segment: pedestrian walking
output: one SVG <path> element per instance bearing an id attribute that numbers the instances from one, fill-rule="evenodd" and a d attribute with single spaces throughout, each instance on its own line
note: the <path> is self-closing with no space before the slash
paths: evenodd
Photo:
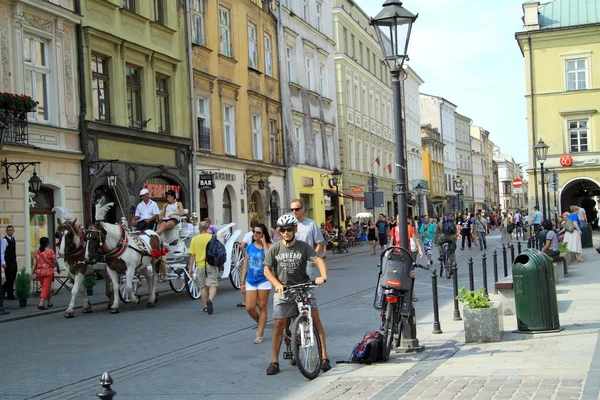
<path id="1" fill-rule="evenodd" d="M 459 224 L 460 228 L 460 235 L 462 238 L 461 246 L 461 250 L 464 250 L 465 242 L 466 239 L 468 246 L 470 250 L 472 245 L 471 241 L 471 237 L 472 225 L 470 220 L 467 214 L 466 214 L 462 216 L 462 220 Z"/>
<path id="2" fill-rule="evenodd" d="M 570 213 L 564 226 L 566 230 L 564 238 L 564 242 L 568 242 L 567 243 L 568 252 L 574 254 L 577 261 L 581 262 L 585 261 L 581 258 L 582 249 L 581 240 L 581 222 L 578 215 L 578 206 L 570 206 Z"/>
<path id="3" fill-rule="evenodd" d="M 428 265 L 433 265 L 432 255 L 433 245 L 435 241 L 436 231 L 437 229 L 435 224 L 430 221 L 430 217 L 427 215 L 425 215 L 419 231 L 423 244 L 423 248 L 428 260 Z"/>
<path id="4" fill-rule="evenodd" d="M 501 233 L 501 242 L 504 246 L 508 247 L 508 246 L 510 242 L 510 234 L 508 231 L 509 224 L 511 223 L 510 218 L 505 210 L 502 214 L 501 220 L 500 220 L 498 229 Z"/>
<path id="5" fill-rule="evenodd" d="M 412 223 L 412 219 L 409 217 L 407 217 L 406 226 L 407 224 L 407 231 L 409 239 L 409 244 L 410 248 L 409 250 L 415 262 L 417 260 L 417 256 L 422 257 L 423 255 L 423 250 L 419 240 L 416 236 L 415 229 Z M 395 227 L 391 229 L 392 245 L 401 247 L 400 226 L 401 227 L 400 221 L 397 215 L 397 223 Z"/>
<path id="6" fill-rule="evenodd" d="M 53 306 L 51 299 L 51 286 L 54 276 L 54 268 L 56 268 L 58 273 L 60 273 L 60 269 L 54 249 L 49 248 L 50 240 L 46 237 L 42 237 L 40 240 L 40 248 L 34 253 L 32 268 L 33 273 L 30 276 L 31 280 L 37 278 L 41 287 L 40 301 L 37 309 L 44 310 Z"/>
<path id="7" fill-rule="evenodd" d="M 290 202 L 291 215 L 295 217 L 298 223 L 297 226 L 297 234 L 295 235 L 298 240 L 308 243 L 319 255 L 323 254 L 324 239 L 315 221 L 305 216 L 305 206 L 303 201 L 299 199 L 295 199 Z M 307 264 L 307 269 L 309 276 L 312 276 L 314 271 L 314 263 L 310 260 Z M 341 229 L 341 227 L 337 227 L 338 231 L 338 238 L 343 236 Z M 322 257 L 325 259 L 326 255 Z"/>
<path id="8" fill-rule="evenodd" d="M 254 229 L 258 224 L 259 223 L 257 219 L 252 219 L 250 222 L 250 231 L 247 232 L 243 237 L 241 245 L 241 249 L 244 250 L 247 246 L 251 244 L 253 239 L 253 235 Z M 245 300 L 245 296 L 242 292 L 243 299 L 242 302 L 238 303 L 236 306 L 241 308 L 245 308 L 246 306 Z"/>
<path id="9" fill-rule="evenodd" d="M 14 284 L 18 268 L 16 253 L 16 240 L 14 236 L 15 228 L 11 225 L 6 226 L 6 235 L 1 242 L 1 267 L 5 276 L 5 282 L 3 285 L 3 289 L 4 297 L 9 300 L 17 300 L 14 296 Z"/>
<path id="10" fill-rule="evenodd" d="M 478 213 L 475 221 L 475 225 L 477 233 L 477 241 L 478 239 L 480 249 L 487 249 L 486 237 L 489 232 L 488 222 L 482 217 L 481 213 Z"/>
<path id="11" fill-rule="evenodd" d="M 472 212 L 469 216 L 469 220 L 471 223 L 471 238 L 472 244 L 479 247 L 478 240 L 478 231 L 477 231 L 475 223 L 476 223 L 476 218 L 475 216 Z"/>
<path id="12" fill-rule="evenodd" d="M 376 251 L 377 241 L 377 229 L 373 221 L 374 220 L 369 219 L 367 229 L 367 238 L 369 242 L 371 250 L 371 255 L 375 255 Z"/>
<path id="13" fill-rule="evenodd" d="M 377 234 L 382 253 L 388 245 L 388 239 L 390 235 L 390 223 L 388 223 L 384 214 L 380 214 L 379 219 L 376 224 L 377 228 Z"/>
<path id="14" fill-rule="evenodd" d="M 199 223 L 199 234 L 192 239 L 189 250 L 190 255 L 188 267 L 190 276 L 194 279 L 198 281 L 201 289 L 201 295 L 204 305 L 203 311 L 209 314 L 213 314 L 213 302 L 217 294 L 219 266 L 213 266 L 207 263 L 207 246 L 212 238 L 212 234 L 208 230 L 208 226 L 207 222 L 203 221 Z"/>
<path id="15" fill-rule="evenodd" d="M 257 337 L 254 340 L 255 345 L 263 343 L 263 338 L 267 320 L 267 304 L 272 285 L 267 279 L 264 274 L 264 263 L 265 255 L 272 243 L 267 227 L 263 224 L 258 224 L 253 230 L 253 242 L 243 250 L 244 254 L 244 263 L 240 285 L 241 292 L 245 295 L 246 310 L 250 316 L 258 325 Z"/>

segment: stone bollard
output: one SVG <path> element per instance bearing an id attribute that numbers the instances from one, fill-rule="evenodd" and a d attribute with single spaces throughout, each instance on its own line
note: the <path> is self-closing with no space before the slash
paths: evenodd
<path id="1" fill-rule="evenodd" d="M 455 261 L 452 267 L 453 284 L 454 302 L 454 315 L 453 319 L 454 321 L 458 321 L 462 320 L 459 309 L 459 303 L 457 298 L 458 294 L 458 277 L 457 273 L 458 269 L 456 262 Z"/>
<path id="2" fill-rule="evenodd" d="M 494 281 L 494 285 L 497 281 L 498 283 L 498 255 L 496 250 L 494 250 L 493 253 L 493 263 Z M 495 288 L 494 293 L 497 293 L 497 291 Z"/>
<path id="3" fill-rule="evenodd" d="M 483 281 L 483 285 L 485 292 L 486 296 L 489 292 L 488 291 L 487 272 L 487 258 L 486 253 L 483 253 L 482 260 L 482 272 L 483 278 L 482 276 Z"/>
<path id="4" fill-rule="evenodd" d="M 474 262 L 472 257 L 469 257 L 468 261 L 469 281 L 469 285 L 470 291 L 474 291 L 474 285 L 473 266 Z"/>
<path id="5" fill-rule="evenodd" d="M 101 378 L 100 383 L 103 389 L 95 395 L 101 399 L 112 400 L 116 396 L 117 392 L 112 390 L 111 386 L 114 382 L 108 372 L 104 372 Z"/>

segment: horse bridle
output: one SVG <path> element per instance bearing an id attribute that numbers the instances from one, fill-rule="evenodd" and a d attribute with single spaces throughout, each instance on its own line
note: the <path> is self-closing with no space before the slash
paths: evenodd
<path id="1" fill-rule="evenodd" d="M 70 258 L 72 259 L 77 258 L 83 255 L 85 251 L 85 247 L 84 232 L 81 228 L 79 233 L 80 243 L 79 247 L 75 247 L 75 251 L 74 249 L 71 253 L 69 249 L 65 248 L 65 259 Z M 66 235 L 65 232 L 73 234 L 73 238 L 76 235 L 75 228 L 70 225 L 65 223 L 59 226 L 58 232 L 62 232 L 61 239 L 63 241 Z M 71 247 L 75 246 L 73 242 Z"/>
<path id="2" fill-rule="evenodd" d="M 104 243 L 106 239 L 106 235 L 100 230 L 93 226 L 88 229 L 86 236 L 88 241 L 89 242 L 93 237 L 98 236 L 99 247 L 98 256 L 106 258 L 117 258 L 127 249 L 128 245 L 127 235 L 125 233 L 122 226 L 121 228 L 121 237 L 115 248 L 107 252 L 104 248 Z"/>

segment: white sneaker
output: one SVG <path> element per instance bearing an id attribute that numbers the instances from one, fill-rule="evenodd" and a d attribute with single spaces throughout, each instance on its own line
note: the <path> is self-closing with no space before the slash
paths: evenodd
<path id="1" fill-rule="evenodd" d="M 428 260 L 428 264 L 429 266 L 433 265 L 433 260 Z"/>

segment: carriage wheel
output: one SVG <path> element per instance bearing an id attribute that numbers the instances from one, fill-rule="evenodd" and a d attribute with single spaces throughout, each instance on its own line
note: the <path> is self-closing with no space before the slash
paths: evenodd
<path id="1" fill-rule="evenodd" d="M 199 282 L 196 280 L 191 276 L 186 273 L 185 274 L 185 286 L 187 290 L 188 295 L 194 300 L 200 299 L 201 295 L 201 290 Z"/>
<path id="2" fill-rule="evenodd" d="M 182 292 L 185 288 L 186 287 L 185 280 L 185 272 L 178 276 L 178 277 L 173 279 L 169 279 L 169 284 L 171 288 L 174 292 L 178 293 Z"/>
<path id="3" fill-rule="evenodd" d="M 129 303 L 132 301 L 128 298 L 126 290 L 126 280 L 124 280 L 123 282 L 122 280 L 119 290 L 119 296 L 121 300 L 125 303 Z M 132 281 L 133 293 L 137 296 L 138 289 L 139 285 L 138 286 L 139 279 L 135 276 Z"/>
<path id="4" fill-rule="evenodd" d="M 244 258 L 240 243 L 235 243 L 232 252 L 231 270 L 229 275 L 232 285 L 236 290 L 240 290 L 240 284 L 242 272 L 243 268 Z"/>

